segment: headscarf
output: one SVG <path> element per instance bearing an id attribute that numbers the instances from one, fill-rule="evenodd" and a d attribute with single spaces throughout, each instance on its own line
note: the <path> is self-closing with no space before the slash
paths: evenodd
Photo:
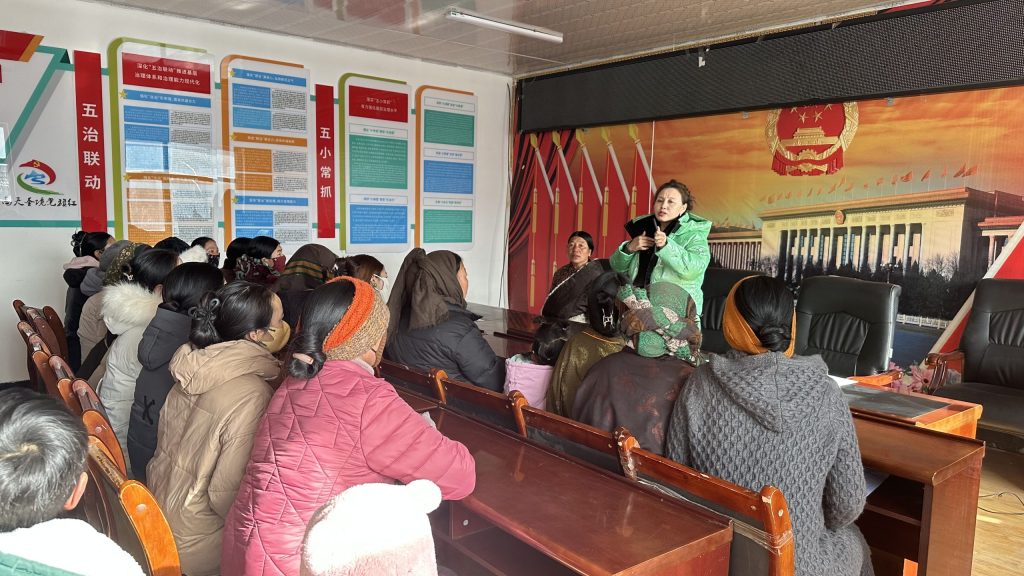
<path id="1" fill-rule="evenodd" d="M 445 250 L 434 251 L 428 254 L 421 248 L 415 248 L 405 258 L 395 281 L 388 303 L 391 315 L 389 335 L 394 335 L 403 313 L 408 314 L 410 331 L 435 326 L 448 319 L 448 303 L 462 308 L 466 308 L 466 301 L 457 277 L 461 260 L 455 253 Z"/>
<path id="2" fill-rule="evenodd" d="M 149 245 L 131 242 L 129 242 L 115 253 L 111 262 L 106 270 L 103 283 L 105 287 L 121 282 L 124 278 L 124 267 L 131 263 L 134 257 Z M 102 255 L 105 256 L 107 252 Z"/>
<path id="3" fill-rule="evenodd" d="M 737 282 L 730 291 L 726 299 L 723 317 L 723 335 L 729 345 L 734 349 L 751 355 L 769 352 L 763 345 L 737 307 L 735 300 L 735 295 L 738 288 L 743 282 L 756 276 L 748 276 Z M 796 314 L 794 309 L 792 320 L 791 336 L 789 346 L 783 353 L 788 357 L 792 357 L 795 348 L 796 334 Z"/>
<path id="4" fill-rule="evenodd" d="M 101 291 L 104 285 L 104 280 L 106 273 L 109 269 L 112 262 L 124 247 L 131 245 L 131 242 L 127 240 L 122 240 L 114 243 L 107 247 L 101 255 L 98 266 L 88 271 L 85 278 L 82 283 L 81 288 L 83 294 L 88 297 Z"/>
<path id="5" fill-rule="evenodd" d="M 299 248 L 288 261 L 283 273 L 273 287 L 273 291 L 278 292 L 288 291 L 311 290 L 323 285 L 330 277 L 329 272 L 337 257 L 330 249 L 318 244 L 306 244 Z"/>
<path id="6" fill-rule="evenodd" d="M 352 360 L 371 350 L 380 343 L 386 332 L 389 322 L 389 311 L 379 294 L 366 282 L 347 276 L 343 276 L 331 279 L 329 283 L 341 280 L 347 280 L 353 284 L 355 292 L 352 302 L 343 316 L 324 341 L 323 348 L 329 360 Z"/>
<path id="7" fill-rule="evenodd" d="M 235 271 L 236 278 L 268 287 L 276 283 L 280 277 L 280 273 L 273 268 L 264 264 L 260 258 L 256 258 L 246 255 L 242 255 L 236 260 Z"/>
<path id="8" fill-rule="evenodd" d="M 630 285 L 623 286 L 619 292 L 619 298 L 629 309 L 622 322 L 626 336 L 636 336 L 636 350 L 639 355 L 652 358 L 670 355 L 696 365 L 702 361 L 699 352 L 701 338 L 694 301 L 681 286 L 669 282 L 655 282 L 646 289 Z"/>

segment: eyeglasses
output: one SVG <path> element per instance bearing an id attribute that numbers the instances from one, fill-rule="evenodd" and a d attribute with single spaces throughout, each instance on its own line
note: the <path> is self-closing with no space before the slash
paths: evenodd
<path id="1" fill-rule="evenodd" d="M 387 277 L 378 275 L 379 274 L 373 274 L 371 278 L 371 284 L 378 292 L 382 292 L 386 289 L 387 285 Z"/>

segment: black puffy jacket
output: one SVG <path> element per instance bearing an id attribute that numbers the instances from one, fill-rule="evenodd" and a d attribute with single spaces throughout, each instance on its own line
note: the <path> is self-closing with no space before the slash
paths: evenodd
<path id="1" fill-rule="evenodd" d="M 480 317 L 461 307 L 449 304 L 449 319 L 435 326 L 416 330 L 408 330 L 408 318 L 403 318 L 397 330 L 385 348 L 384 355 L 387 359 L 421 370 L 436 368 L 443 369 L 449 377 L 495 391 L 502 391 L 505 379 L 505 361 L 496 354 L 485 340 L 475 322 Z"/>
<path id="2" fill-rule="evenodd" d="M 79 321 L 82 313 L 82 309 L 87 298 L 80 289 L 81 284 L 90 268 L 71 268 L 64 271 L 63 278 L 68 286 L 64 314 L 64 326 L 68 343 L 69 364 L 73 371 L 78 371 L 81 365 L 82 358 L 81 353 L 81 344 L 78 334 Z"/>

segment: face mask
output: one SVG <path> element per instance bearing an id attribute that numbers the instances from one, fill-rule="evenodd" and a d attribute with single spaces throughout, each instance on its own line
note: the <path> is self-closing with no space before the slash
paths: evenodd
<path id="1" fill-rule="evenodd" d="M 283 273 L 285 268 L 286 263 L 286 259 L 284 255 L 273 258 L 273 269 L 280 273 Z"/>
<path id="2" fill-rule="evenodd" d="M 267 329 L 265 334 L 261 341 L 268 351 L 275 354 L 284 348 L 290 338 L 291 330 L 287 322 L 282 321 L 282 325 L 278 328 L 271 327 Z"/>
<path id="3" fill-rule="evenodd" d="M 387 287 L 387 278 L 376 274 L 371 277 L 375 280 L 372 285 L 379 293 L 383 293 Z"/>
<path id="4" fill-rule="evenodd" d="M 213 266 L 215 267 L 219 267 L 220 257 L 219 253 L 214 255 L 208 255 L 208 263 Z"/>

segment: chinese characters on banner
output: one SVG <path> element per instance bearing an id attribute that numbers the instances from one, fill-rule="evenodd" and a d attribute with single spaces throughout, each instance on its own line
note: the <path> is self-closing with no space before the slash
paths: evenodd
<path id="1" fill-rule="evenodd" d="M 213 236 L 216 226 L 214 206 L 216 169 L 213 152 L 213 128 L 211 95 L 213 58 L 203 50 L 159 44 L 130 39 L 117 39 L 110 46 L 109 62 L 116 85 L 111 112 L 115 147 L 113 162 L 115 197 L 115 216 L 119 229 L 129 240 L 153 244 L 171 234 L 188 241 L 199 236 Z"/>
<path id="2" fill-rule="evenodd" d="M 234 55 L 225 58 L 221 64 L 222 121 L 225 150 L 233 167 L 226 176 L 232 229 L 225 228 L 229 237 L 249 237 L 264 235 L 275 237 L 289 252 L 311 240 L 310 204 L 309 113 L 308 71 L 300 65 Z"/>
<path id="3" fill-rule="evenodd" d="M 353 251 L 380 252 L 405 252 L 410 244 L 411 195 L 410 176 L 413 170 L 412 157 L 409 152 L 411 132 L 409 107 L 410 89 L 404 82 L 347 73 L 339 79 L 339 97 L 343 103 L 341 130 L 344 139 L 342 148 L 344 175 L 341 185 L 345 205 L 343 209 L 346 219 L 343 247 Z"/>
<path id="4" fill-rule="evenodd" d="M 317 234 L 317 238 L 334 238 L 336 221 L 335 212 L 335 167 L 334 146 L 335 142 L 334 129 L 334 93 L 333 86 L 318 84 L 315 86 L 316 104 L 316 128 L 314 141 L 316 150 L 316 174 Z"/>
<path id="5" fill-rule="evenodd" d="M 471 93 L 427 86 L 417 90 L 417 192 L 419 211 L 417 218 L 419 239 L 422 244 L 444 244 L 447 249 L 468 249 L 472 247 L 475 184 L 475 134 L 477 107 L 477 97 Z"/>
<path id="6" fill-rule="evenodd" d="M 78 147 L 79 181 L 82 229 L 88 231 L 103 231 L 107 230 L 106 179 L 104 144 L 104 119 L 100 54 L 91 52 L 74 51 L 77 124 L 76 138 Z"/>

